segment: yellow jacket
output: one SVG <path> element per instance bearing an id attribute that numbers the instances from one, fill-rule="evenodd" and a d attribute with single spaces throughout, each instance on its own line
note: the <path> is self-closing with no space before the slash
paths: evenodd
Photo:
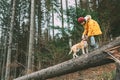
<path id="1" fill-rule="evenodd" d="M 83 27 L 84 27 L 84 31 L 83 34 L 88 36 L 88 37 L 102 34 L 102 32 L 99 25 L 95 20 L 91 19 L 88 21 L 87 21 Z"/>

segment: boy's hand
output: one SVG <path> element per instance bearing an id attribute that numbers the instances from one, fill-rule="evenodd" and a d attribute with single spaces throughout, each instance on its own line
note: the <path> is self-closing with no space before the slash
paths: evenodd
<path id="1" fill-rule="evenodd" d="M 82 39 L 88 40 L 88 36 L 83 34 L 82 37 Z"/>
<path id="2" fill-rule="evenodd" d="M 86 38 L 85 37 L 84 33 L 82 36 L 82 39 Z"/>

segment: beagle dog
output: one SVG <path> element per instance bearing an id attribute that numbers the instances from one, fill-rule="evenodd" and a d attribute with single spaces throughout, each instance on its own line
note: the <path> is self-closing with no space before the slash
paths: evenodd
<path id="1" fill-rule="evenodd" d="M 85 38 L 81 40 L 82 41 L 72 46 L 70 52 L 69 53 L 70 55 L 73 51 L 73 58 L 74 58 L 78 57 L 77 52 L 81 49 L 83 54 L 89 53 L 88 52 L 88 46 L 87 39 Z"/>

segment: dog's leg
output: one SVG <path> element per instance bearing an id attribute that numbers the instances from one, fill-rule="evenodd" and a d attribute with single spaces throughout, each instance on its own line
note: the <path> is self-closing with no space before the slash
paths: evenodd
<path id="1" fill-rule="evenodd" d="M 86 41 L 86 47 L 85 45 L 86 51 L 87 54 L 88 52 L 88 43 Z"/>
<path id="2" fill-rule="evenodd" d="M 82 53 L 85 54 L 85 50 L 83 46 L 82 49 Z"/>
<path id="3" fill-rule="evenodd" d="M 86 53 L 88 54 L 88 47 L 84 48 L 86 49 Z"/>
<path id="4" fill-rule="evenodd" d="M 75 54 L 73 52 L 73 58 L 75 58 Z"/>
<path id="5" fill-rule="evenodd" d="M 75 53 L 75 57 L 78 57 L 77 53 L 76 55 Z"/>
<path id="6" fill-rule="evenodd" d="M 78 56 L 76 53 L 76 52 L 73 53 L 73 58 L 79 57 Z"/>

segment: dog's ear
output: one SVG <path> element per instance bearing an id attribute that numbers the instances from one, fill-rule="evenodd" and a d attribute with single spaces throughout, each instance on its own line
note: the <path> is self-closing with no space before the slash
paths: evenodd
<path id="1" fill-rule="evenodd" d="M 84 36 L 85 40 L 88 40 L 88 36 L 86 35 Z"/>

